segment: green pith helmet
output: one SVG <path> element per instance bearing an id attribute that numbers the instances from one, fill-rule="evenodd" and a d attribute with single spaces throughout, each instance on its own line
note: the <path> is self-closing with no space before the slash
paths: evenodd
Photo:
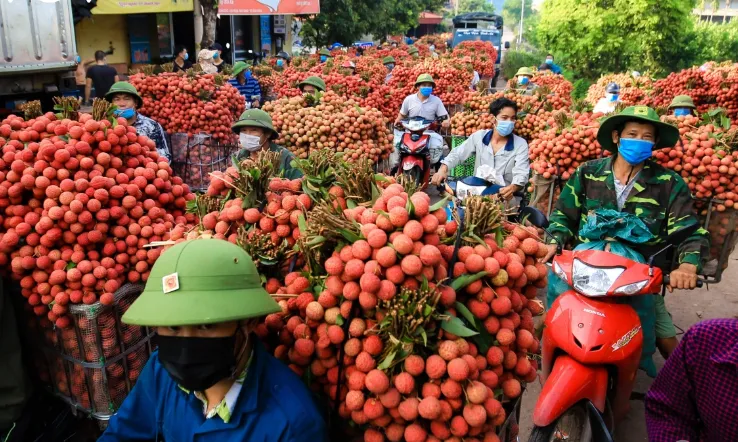
<path id="1" fill-rule="evenodd" d="M 675 145 L 679 138 L 679 131 L 675 126 L 661 121 L 656 111 L 646 106 L 631 106 L 626 108 L 618 114 L 608 117 L 601 125 L 597 134 L 597 139 L 602 148 L 614 153 L 617 151 L 617 146 L 613 143 L 612 136 L 612 131 L 617 130 L 629 121 L 634 121 L 653 124 L 657 130 L 657 141 L 653 148 L 654 150 L 666 147 L 671 147 Z"/>
<path id="2" fill-rule="evenodd" d="M 436 83 L 431 75 L 427 73 L 423 73 L 425 74 L 420 74 L 417 78 L 415 85 L 416 86 L 423 83 L 431 83 L 435 86 Z"/>
<path id="3" fill-rule="evenodd" d="M 225 240 L 211 239 L 197 239 L 182 242 L 165 251 L 154 264 L 144 291 L 125 313 L 122 319 L 124 323 L 145 326 L 178 326 L 221 323 L 259 317 L 281 311 L 280 307 L 262 287 L 260 275 L 250 256 L 241 248 Z"/>
<path id="4" fill-rule="evenodd" d="M 394 57 L 390 56 L 388 56 L 383 58 L 383 63 L 384 65 L 389 64 L 394 64 L 396 63 Z"/>
<path id="5" fill-rule="evenodd" d="M 528 67 L 520 67 L 515 76 L 531 76 L 531 78 L 534 74 L 532 70 Z"/>
<path id="6" fill-rule="evenodd" d="M 412 45 L 408 51 L 409 55 L 418 54 L 418 48 Z"/>
<path id="7" fill-rule="evenodd" d="M 668 109 L 677 108 L 686 108 L 697 109 L 691 97 L 687 95 L 678 95 L 680 96 L 675 96 L 668 108 Z"/>
<path id="8" fill-rule="evenodd" d="M 326 89 L 326 85 L 324 81 L 319 77 L 315 76 L 309 76 L 298 85 L 301 91 L 304 85 L 311 85 L 323 93 Z"/>
<path id="9" fill-rule="evenodd" d="M 332 56 L 331 53 L 328 49 L 324 48 L 319 51 L 319 55 L 324 55 L 330 57 Z"/>
<path id="10" fill-rule="evenodd" d="M 247 127 L 253 127 L 265 129 L 271 132 L 270 138 L 273 139 L 277 137 L 277 134 L 274 128 L 272 119 L 268 113 L 260 109 L 250 109 L 243 112 L 237 121 L 232 124 L 232 131 L 235 133 L 239 133 L 242 128 Z"/>
<path id="11" fill-rule="evenodd" d="M 113 96 L 120 93 L 125 93 L 133 96 L 137 103 L 137 107 L 141 107 L 143 105 L 143 101 L 136 88 L 131 84 L 127 82 L 123 81 L 119 81 L 112 85 L 105 97 L 106 101 L 112 102 Z"/>
<path id="12" fill-rule="evenodd" d="M 233 77 L 237 77 L 240 73 L 248 69 L 249 67 L 247 63 L 243 61 L 238 61 L 233 65 L 232 72 Z"/>

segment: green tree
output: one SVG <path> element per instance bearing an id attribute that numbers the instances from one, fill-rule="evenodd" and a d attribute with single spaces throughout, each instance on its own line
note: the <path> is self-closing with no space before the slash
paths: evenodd
<path id="1" fill-rule="evenodd" d="M 491 1 L 485 0 L 458 0 L 459 2 L 458 13 L 461 14 L 472 12 L 480 12 L 495 13 L 495 8 Z"/>
<path id="2" fill-rule="evenodd" d="M 544 0 L 536 36 L 540 45 L 555 53 L 564 55 L 571 68 L 587 78 L 595 78 L 604 73 L 631 70 L 648 71 L 659 74 L 675 69 L 679 66 L 693 28 L 692 12 L 696 0 Z"/>
<path id="3" fill-rule="evenodd" d="M 344 45 L 349 45 L 364 35 L 371 34 L 381 38 L 388 34 L 403 34 L 409 29 L 417 26 L 420 12 L 427 10 L 433 11 L 440 9 L 443 0 L 379 0 L 375 2 L 369 2 L 362 0 L 321 0 L 321 12 L 306 19 L 302 29 L 303 40 L 308 44 L 318 47 L 338 42 Z"/>
<path id="4" fill-rule="evenodd" d="M 527 23 L 528 18 L 533 16 L 532 5 L 533 0 L 506 0 L 504 4 L 502 14 L 505 25 L 511 29 L 517 34 L 519 32 L 519 28 L 521 13 L 521 9 L 524 1 L 525 6 L 524 19 Z"/>

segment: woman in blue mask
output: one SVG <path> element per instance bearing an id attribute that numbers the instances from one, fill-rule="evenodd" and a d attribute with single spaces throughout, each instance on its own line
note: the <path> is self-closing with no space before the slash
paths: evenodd
<path id="1" fill-rule="evenodd" d="M 671 114 L 676 117 L 680 117 L 694 115 L 696 110 L 696 107 L 691 97 L 687 95 L 679 95 L 674 98 L 668 108 Z"/>
<path id="2" fill-rule="evenodd" d="M 173 61 L 173 72 L 185 71 L 193 67 L 193 62 L 189 59 L 189 55 L 186 47 L 182 45 L 175 46 L 175 58 Z"/>
<path id="3" fill-rule="evenodd" d="M 222 72 L 222 71 L 226 64 L 223 59 L 223 47 L 219 43 L 215 43 L 210 46 L 210 50 L 214 51 L 213 58 L 213 63 L 217 68 L 218 72 Z"/>
<path id="4" fill-rule="evenodd" d="M 274 65 L 276 70 L 282 71 L 283 70 L 289 66 L 290 62 L 290 56 L 287 52 L 283 51 L 281 51 L 276 55 L 276 59 Z"/>
<path id="5" fill-rule="evenodd" d="M 587 218 L 586 214 L 597 209 L 610 209 L 636 216 L 642 220 L 656 239 L 644 244 L 628 244 L 646 259 L 671 243 L 677 263 L 674 267 L 662 255 L 656 264 L 671 276 L 669 289 L 692 289 L 696 286 L 698 270 L 702 267 L 702 258 L 709 256 L 709 238 L 706 230 L 702 229 L 693 209 L 693 201 L 688 187 L 680 175 L 651 160 L 653 150 L 675 146 L 679 139 L 679 131 L 675 126 L 661 121 L 654 110 L 646 106 L 631 106 L 602 122 L 597 134 L 597 140 L 604 150 L 609 151 L 612 156 L 587 162 L 581 165 L 563 187 L 555 209 L 551 215 L 549 231 L 563 244 L 571 242 L 575 245 L 582 243 L 577 235 Z M 655 315 L 655 329 L 656 345 L 664 357 L 668 357 L 677 345 L 676 331 L 661 296 L 654 296 L 653 307 L 650 314 Z M 544 262 L 551 258 L 557 250 L 553 243 Z"/>
<path id="6" fill-rule="evenodd" d="M 475 175 L 494 183 L 502 187 L 499 191 L 500 196 L 506 200 L 511 200 L 514 193 L 522 190 L 528 181 L 530 170 L 528 152 L 528 144 L 524 139 L 513 134 L 517 117 L 518 108 L 515 102 L 506 98 L 499 98 L 490 105 L 490 112 L 494 118 L 494 127 L 490 129 L 485 129 L 475 132 L 463 143 L 452 150 L 446 158 L 442 160 L 439 170 L 432 178 L 432 183 L 439 186 L 448 176 L 450 170 L 463 163 L 471 157 L 475 157 Z M 488 166 L 484 169 L 494 170 L 494 177 L 478 176 L 477 172 L 481 166 Z"/>
<path id="7" fill-rule="evenodd" d="M 137 110 L 143 106 L 143 100 L 136 88 L 128 82 L 121 81 L 114 84 L 104 98 L 116 106 L 115 115 L 126 119 L 130 125 L 135 127 L 138 135 L 143 135 L 155 142 L 158 153 L 171 161 L 172 156 L 166 141 L 165 133 L 161 125 L 157 122 L 150 118 L 140 114 Z"/>

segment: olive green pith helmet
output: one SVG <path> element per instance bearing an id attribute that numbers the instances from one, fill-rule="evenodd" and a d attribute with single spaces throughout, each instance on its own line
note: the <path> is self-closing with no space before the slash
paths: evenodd
<path id="1" fill-rule="evenodd" d="M 324 81 L 319 77 L 315 76 L 309 76 L 298 85 L 301 91 L 304 85 L 311 85 L 323 93 L 326 89 L 326 85 Z"/>
<path id="2" fill-rule="evenodd" d="M 390 56 L 388 56 L 383 58 L 383 63 L 384 65 L 389 64 L 395 64 L 395 60 L 394 57 Z"/>
<path id="3" fill-rule="evenodd" d="M 128 82 L 120 81 L 113 84 L 106 95 L 105 94 L 105 99 L 110 102 L 112 102 L 113 96 L 117 94 L 124 93 L 133 96 L 137 103 L 137 107 L 141 107 L 143 105 L 143 101 L 137 90 L 133 85 Z"/>
<path id="4" fill-rule="evenodd" d="M 332 56 L 331 53 L 328 49 L 324 48 L 319 51 L 319 55 L 324 55 L 330 57 Z"/>
<path id="5" fill-rule="evenodd" d="M 409 55 L 418 54 L 418 51 L 419 52 L 417 47 L 413 46 L 408 50 Z"/>
<path id="6" fill-rule="evenodd" d="M 668 109 L 677 108 L 686 108 L 697 109 L 691 97 L 687 95 L 678 95 L 680 96 L 675 96 L 668 108 Z"/>
<path id="7" fill-rule="evenodd" d="M 533 72 L 529 67 L 521 67 L 517 72 L 515 75 L 516 76 L 530 76 L 532 77 L 534 73 Z"/>
<path id="8" fill-rule="evenodd" d="M 225 240 L 211 239 L 196 239 L 182 242 L 165 251 L 154 264 L 144 291 L 122 317 L 124 323 L 145 326 L 179 326 L 220 323 L 259 317 L 278 312 L 282 309 L 262 287 L 259 273 L 250 256 L 241 248 Z"/>
<path id="9" fill-rule="evenodd" d="M 243 112 L 237 121 L 233 124 L 231 128 L 234 133 L 239 133 L 244 127 L 254 127 L 264 129 L 270 131 L 270 138 L 273 139 L 277 137 L 277 133 L 273 126 L 273 122 L 271 116 L 266 112 L 260 109 L 250 109 Z"/>
<path id="10" fill-rule="evenodd" d="M 652 124 L 656 129 L 658 138 L 653 148 L 654 150 L 666 147 L 671 147 L 675 145 L 679 139 L 679 131 L 675 126 L 661 121 L 656 111 L 646 106 L 631 106 L 626 108 L 618 114 L 609 117 L 602 122 L 597 134 L 597 139 L 603 149 L 608 150 L 613 153 L 617 152 L 617 147 L 612 139 L 612 132 L 622 127 L 625 123 L 633 121 Z"/>
<path id="11" fill-rule="evenodd" d="M 248 65 L 247 63 L 242 61 L 238 61 L 233 65 L 232 72 L 233 77 L 237 77 L 240 73 L 248 69 Z"/>
<path id="12" fill-rule="evenodd" d="M 435 87 L 435 82 L 433 78 L 430 74 L 425 73 L 419 75 L 416 80 L 415 85 L 416 86 L 423 83 L 432 83 Z"/>

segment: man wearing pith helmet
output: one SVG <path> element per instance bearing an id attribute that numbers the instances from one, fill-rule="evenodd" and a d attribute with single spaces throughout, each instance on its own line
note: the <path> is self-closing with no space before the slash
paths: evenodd
<path id="1" fill-rule="evenodd" d="M 153 267 L 144 292 L 121 318 L 127 324 L 156 327 L 159 350 L 153 353 L 133 389 L 109 424 L 100 441 L 162 440 L 171 441 L 323 441 L 327 440 L 325 424 L 307 388 L 291 370 L 268 353 L 253 332 L 262 317 L 280 311 L 280 307 L 261 286 L 260 276 L 250 256 L 241 248 L 227 241 L 212 239 L 198 239 L 179 243 L 163 253 Z"/>
<path id="2" fill-rule="evenodd" d="M 668 108 L 671 114 L 672 115 L 677 117 L 684 116 L 694 115 L 696 108 L 693 101 L 691 97 L 687 95 L 680 95 L 674 97 Z"/>
<path id="3" fill-rule="evenodd" d="M 240 117 L 232 126 L 232 131 L 239 136 L 239 143 L 242 149 L 236 154 L 236 160 L 242 161 L 250 157 L 255 158 L 259 152 L 268 150 L 268 151 L 280 153 L 280 171 L 286 179 L 291 179 L 301 178 L 302 173 L 299 169 L 293 168 L 291 164 L 294 156 L 290 151 L 278 145 L 273 141 L 279 136 L 274 128 L 272 120 L 268 113 L 260 109 L 250 109 L 242 113 Z"/>

